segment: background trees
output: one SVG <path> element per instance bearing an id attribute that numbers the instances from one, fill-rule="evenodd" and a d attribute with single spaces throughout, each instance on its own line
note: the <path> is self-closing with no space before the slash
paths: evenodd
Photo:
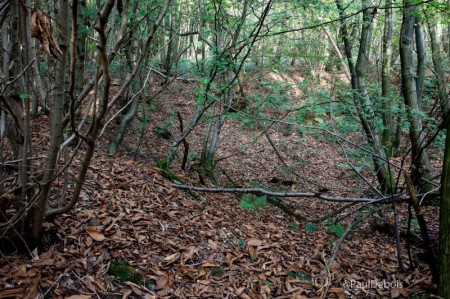
<path id="1" fill-rule="evenodd" d="M 141 145 L 152 131 L 170 139 L 170 146 L 155 159 L 168 176 L 177 164 L 184 170 L 190 167 L 198 173 L 203 183 L 236 183 L 237 179 L 217 167 L 227 156 L 219 153 L 226 138 L 224 131 L 230 121 L 261 130 L 254 140 L 266 138 L 280 159 L 280 172 L 289 177 L 302 177 L 300 164 L 286 162 L 270 134 L 282 129 L 283 134 L 322 135 L 339 145 L 336 155 L 343 155 L 348 163 L 336 166 L 353 172 L 372 193 L 371 197 L 404 196 L 402 171 L 406 169 L 419 195 L 445 196 L 445 175 L 442 181 L 443 195 L 440 190 L 440 164 L 448 146 L 443 142 L 448 121 L 448 65 L 449 53 L 447 4 L 436 2 L 425 3 L 410 1 L 397 3 L 387 0 L 379 5 L 366 1 L 349 2 L 337 0 L 333 3 L 243 0 L 239 1 L 153 1 L 115 0 L 99 1 L 68 0 L 30 1 L 2 1 L 0 18 L 2 43 L 1 76 L 0 153 L 3 165 L 0 205 L 4 211 L 0 223 L 1 236 L 25 236 L 31 248 L 40 242 L 44 221 L 71 210 L 78 201 L 99 137 L 108 142 L 108 155 L 116 155 L 123 146 L 137 154 L 147 154 L 139 147 L 131 149 L 126 142 L 137 136 Z M 153 101 L 176 80 L 195 85 L 195 104 L 185 116 L 173 107 L 164 123 L 152 124 Z M 33 137 L 44 118 L 49 135 L 49 140 L 40 141 Z M 446 233 L 446 215 L 442 213 L 441 235 Z M 441 238 L 441 254 L 445 254 L 447 241 Z M 447 263 L 444 255 L 441 259 L 441 271 L 445 271 Z M 306 177 L 322 190 L 323 184 Z M 191 136 L 201 135 L 201 142 Z M 441 210 L 447 209 L 443 200 Z"/>

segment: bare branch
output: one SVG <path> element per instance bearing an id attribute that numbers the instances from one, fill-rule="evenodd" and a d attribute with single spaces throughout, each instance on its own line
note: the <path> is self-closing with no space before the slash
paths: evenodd
<path id="1" fill-rule="evenodd" d="M 262 188 L 215 188 L 199 187 L 186 185 L 176 184 L 172 184 L 172 187 L 184 190 L 188 190 L 205 192 L 216 193 L 247 193 L 270 196 L 271 197 L 288 197 L 311 198 L 315 198 L 333 202 L 355 202 L 378 203 L 383 203 L 392 201 L 400 198 L 402 194 L 399 194 L 376 199 L 370 198 L 342 197 L 337 197 L 326 195 L 322 193 L 302 192 L 279 192 L 266 190 Z"/>

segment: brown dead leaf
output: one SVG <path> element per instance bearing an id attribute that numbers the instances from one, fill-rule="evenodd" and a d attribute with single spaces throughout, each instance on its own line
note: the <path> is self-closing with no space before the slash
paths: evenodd
<path id="1" fill-rule="evenodd" d="M 216 250 L 218 249 L 218 247 L 217 243 L 210 239 L 208 241 L 208 245 L 211 249 Z"/>
<path id="2" fill-rule="evenodd" d="M 399 298 L 401 296 L 407 298 L 409 297 L 409 294 L 407 290 L 403 288 L 392 288 L 391 291 L 391 298 Z"/>
<path id="3" fill-rule="evenodd" d="M 31 25 L 32 37 L 33 37 L 39 40 L 42 46 L 48 54 L 59 60 L 60 60 L 60 55 L 63 55 L 61 50 L 55 41 L 53 35 L 53 30 L 51 25 L 47 20 L 46 16 L 39 10 L 35 10 L 32 14 L 31 19 Z"/>
<path id="4" fill-rule="evenodd" d="M 173 263 L 180 258 L 180 253 L 176 253 L 172 254 L 164 258 L 164 261 L 168 263 L 168 264 L 172 264 Z"/>
<path id="5" fill-rule="evenodd" d="M 86 229 L 85 229 L 87 233 L 93 240 L 98 241 L 102 241 L 106 239 L 106 238 L 102 233 L 98 231 L 96 227 L 92 226 L 90 227 L 86 227 Z"/>
<path id="6" fill-rule="evenodd" d="M 25 291 L 21 288 L 11 288 L 9 289 L 0 290 L 0 298 L 6 298 L 17 297 Z"/>
<path id="7" fill-rule="evenodd" d="M 330 287 L 328 290 L 329 293 L 335 293 L 338 297 L 340 299 L 345 299 L 346 297 L 345 292 L 344 294 L 344 289 L 339 287 Z"/>
<path id="8" fill-rule="evenodd" d="M 89 295 L 71 295 L 73 296 L 65 297 L 65 299 L 89 299 L 92 297 Z"/>
<path id="9" fill-rule="evenodd" d="M 187 250 L 183 252 L 182 257 L 183 262 L 193 257 L 194 254 L 197 248 L 197 247 L 192 245 L 190 246 L 189 246 Z"/>
<path id="10" fill-rule="evenodd" d="M 253 299 L 250 296 L 245 293 L 244 294 L 245 289 L 246 288 L 242 287 L 236 290 L 235 291 L 235 295 L 242 299 Z"/>
<path id="11" fill-rule="evenodd" d="M 202 263 L 202 267 L 216 267 L 220 265 L 216 262 L 212 261 L 205 261 Z"/>
<path id="12" fill-rule="evenodd" d="M 249 240 L 248 240 L 247 244 L 251 246 L 256 246 L 254 247 L 261 246 L 263 243 L 264 242 L 258 239 L 251 239 Z"/>
<path id="13" fill-rule="evenodd" d="M 206 280 L 197 280 L 197 283 L 200 284 L 205 285 L 209 285 L 210 281 L 209 283 L 209 280 L 205 279 Z"/>

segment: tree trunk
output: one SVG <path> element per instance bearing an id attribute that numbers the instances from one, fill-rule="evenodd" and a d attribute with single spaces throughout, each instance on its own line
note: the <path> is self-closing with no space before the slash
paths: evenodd
<path id="1" fill-rule="evenodd" d="M 382 118 L 384 127 L 383 130 L 383 144 L 387 150 L 388 156 L 392 156 L 392 144 L 395 137 L 395 133 L 396 131 L 394 123 L 394 117 L 392 114 L 392 107 L 393 105 L 391 95 L 391 70 L 392 48 L 393 15 L 392 10 L 392 0 L 386 0 L 386 4 L 383 39 L 382 48 L 382 72 L 381 76 L 382 90 Z"/>
<path id="2" fill-rule="evenodd" d="M 427 20 L 428 24 L 431 43 L 432 54 L 432 58 L 436 76 L 438 89 L 438 96 L 442 115 L 444 120 L 448 122 L 450 107 L 449 108 L 448 92 L 442 60 L 441 55 L 441 48 L 439 42 L 437 38 L 436 29 L 436 24 L 431 18 L 431 16 L 427 16 Z"/>
<path id="3" fill-rule="evenodd" d="M 45 217 L 47 206 L 47 202 L 52 184 L 52 180 L 56 168 L 62 134 L 63 121 L 65 101 L 65 78 L 68 59 L 67 51 L 68 38 L 69 34 L 68 29 L 68 12 L 69 6 L 67 0 L 60 0 L 58 19 L 58 24 L 60 25 L 59 46 L 62 52 L 61 60 L 57 62 L 55 78 L 55 86 L 52 98 L 53 105 L 52 110 L 52 123 L 49 149 L 47 155 L 46 166 L 42 182 L 44 187 L 37 201 L 32 214 L 31 244 L 38 245 L 41 239 L 42 233 L 42 225 Z"/>
<path id="4" fill-rule="evenodd" d="M 83 20 L 83 15 L 86 10 L 85 0 L 72 0 L 74 1 L 78 1 L 78 13 L 79 27 L 77 37 L 78 37 L 77 44 L 76 55 L 77 53 L 76 74 L 76 81 L 75 94 L 78 95 L 81 91 L 84 85 L 85 66 L 86 56 L 86 50 L 87 28 L 87 20 Z"/>
<path id="5" fill-rule="evenodd" d="M 440 232 L 439 237 L 439 270 L 438 293 L 442 298 L 450 298 L 450 221 L 450 126 L 447 122 L 447 130 L 444 160 L 443 165 L 441 187 L 442 185 L 442 198 L 440 204 Z"/>
<path id="6" fill-rule="evenodd" d="M 360 38 L 360 43 L 356 65 L 354 64 L 352 54 L 352 46 L 347 28 L 346 20 L 341 0 L 335 0 L 340 16 L 342 33 L 347 59 L 351 73 L 352 82 L 352 87 L 354 94 L 355 105 L 357 109 L 359 118 L 368 142 L 372 147 L 375 154 L 372 158 L 376 175 L 383 193 L 389 193 L 393 192 L 394 186 L 393 178 L 387 162 L 387 156 L 381 140 L 380 134 L 376 124 L 376 116 L 371 109 L 373 104 L 370 98 L 368 89 L 365 81 L 366 71 L 369 61 L 369 52 L 371 45 L 371 41 L 373 18 L 373 9 L 371 8 L 364 10 L 363 17 L 363 23 Z M 367 8 L 367 1 L 363 1 L 363 7 Z"/>
<path id="7" fill-rule="evenodd" d="M 147 61 L 148 55 L 144 54 L 149 52 L 151 42 L 154 38 L 155 34 L 167 12 L 168 7 L 170 4 L 171 0 L 167 0 L 166 5 L 160 13 L 157 20 L 154 24 L 145 42 L 140 51 L 142 53 L 140 59 L 137 63 L 132 63 L 130 57 L 127 57 L 130 66 L 131 72 L 130 76 L 140 78 L 141 69 L 143 61 Z M 135 96 L 132 100 L 131 108 L 121 121 L 120 127 L 119 131 L 108 147 L 108 153 L 112 155 L 116 154 L 119 146 L 122 141 L 127 128 L 131 121 L 134 117 L 137 111 L 140 98 L 139 96 Z M 127 54 L 130 55 L 131 49 L 127 49 Z"/>
<path id="8" fill-rule="evenodd" d="M 423 85 L 425 74 L 425 51 L 423 31 L 422 25 L 422 21 L 419 17 L 415 17 L 415 22 L 414 27 L 416 43 L 417 59 L 417 69 L 416 80 L 417 100 L 420 108 L 423 90 Z"/>
<path id="9" fill-rule="evenodd" d="M 412 149 L 412 176 L 416 188 L 422 184 L 422 179 L 431 180 L 430 166 L 427 153 L 423 146 L 425 142 L 422 122 L 418 114 L 419 109 L 418 94 L 416 88 L 416 84 L 413 61 L 413 39 L 414 31 L 416 6 L 411 2 L 407 1 L 404 8 L 401 32 L 400 49 L 402 84 L 402 88 L 405 104 L 408 108 L 407 114 L 410 125 L 410 137 Z M 425 183 L 421 189 L 422 192 L 431 189 L 430 184 Z"/>

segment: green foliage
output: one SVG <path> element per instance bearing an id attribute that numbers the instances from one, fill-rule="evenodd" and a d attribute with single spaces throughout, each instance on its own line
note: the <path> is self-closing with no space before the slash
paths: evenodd
<path id="1" fill-rule="evenodd" d="M 168 139 L 171 137 L 171 133 L 169 130 L 169 129 L 172 125 L 172 122 L 169 121 L 169 122 L 164 123 L 162 127 L 156 126 L 154 129 L 155 134 L 159 137 L 164 139 Z"/>
<path id="2" fill-rule="evenodd" d="M 339 223 L 337 224 L 329 224 L 328 227 L 338 238 L 342 238 L 346 230 L 346 228 L 340 224 Z"/>
<path id="3" fill-rule="evenodd" d="M 307 223 L 306 226 L 306 228 L 307 232 L 311 233 L 318 229 L 318 226 L 315 225 L 311 223 Z"/>
<path id="4" fill-rule="evenodd" d="M 240 202 L 241 208 L 245 209 L 249 209 L 253 211 L 257 211 L 262 207 L 266 205 L 267 205 L 267 198 L 264 196 L 257 196 L 249 194 L 245 194 L 242 198 Z"/>
<path id="5" fill-rule="evenodd" d="M 108 270 L 108 274 L 115 277 L 115 278 L 118 282 L 123 283 L 127 281 L 132 282 L 138 284 L 142 284 L 143 279 L 143 275 L 138 272 L 131 267 L 125 262 L 120 261 L 118 262 L 111 262 L 110 266 Z"/>
<path id="6" fill-rule="evenodd" d="M 431 145 L 436 148 L 437 151 L 440 156 L 435 158 L 442 158 L 444 157 L 445 147 L 446 134 L 447 130 L 445 128 L 438 133 L 436 137 L 433 141 Z"/>
<path id="7" fill-rule="evenodd" d="M 360 172 L 364 169 L 363 168 L 362 166 L 354 166 L 352 167 L 351 165 L 344 163 L 340 163 L 336 165 L 338 166 L 345 169 L 352 170 L 353 170 L 353 167 L 356 171 Z"/>
<path id="8" fill-rule="evenodd" d="M 299 228 L 299 225 L 296 223 L 293 224 L 288 226 L 287 229 L 289 231 L 295 230 Z"/>
<path id="9" fill-rule="evenodd" d="M 149 123 L 153 120 L 153 118 L 150 112 L 157 110 L 156 106 L 152 105 L 139 105 L 138 110 L 138 112 L 136 117 L 138 121 L 137 123 L 133 123 L 132 126 L 137 129 L 142 129 L 147 127 Z M 127 112 L 127 110 L 124 111 Z"/>
<path id="10" fill-rule="evenodd" d="M 290 271 L 286 274 L 289 274 L 287 275 L 298 279 L 303 280 L 311 281 L 311 277 L 307 274 L 305 273 L 301 273 L 293 271 Z"/>
<path id="11" fill-rule="evenodd" d="M 175 181 L 181 183 L 183 183 L 183 180 L 170 171 L 169 172 L 167 161 L 165 160 L 161 160 L 157 161 L 157 166 L 161 171 L 161 175 L 167 179 Z"/>
<path id="12" fill-rule="evenodd" d="M 212 268 L 211 269 L 211 275 L 214 276 L 223 276 L 224 273 L 225 275 L 225 271 L 220 267 L 214 267 Z"/>
<path id="13" fill-rule="evenodd" d="M 242 237 L 238 239 L 236 238 L 233 239 L 233 243 L 239 246 L 246 247 L 247 245 L 247 244 L 244 238 L 242 238 Z"/>

